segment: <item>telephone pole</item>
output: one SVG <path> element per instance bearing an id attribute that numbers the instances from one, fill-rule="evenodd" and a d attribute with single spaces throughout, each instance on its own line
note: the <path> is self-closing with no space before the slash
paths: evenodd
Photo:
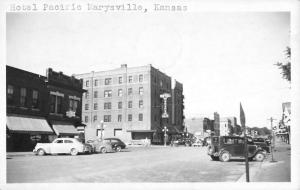
<path id="1" fill-rule="evenodd" d="M 269 118 L 271 119 L 267 119 L 270 121 L 272 133 L 272 137 L 271 152 L 272 160 L 269 162 L 277 162 L 274 160 L 273 151 L 274 153 L 275 143 L 275 138 L 273 126 L 273 121 L 275 120 L 277 120 L 271 117 Z"/>

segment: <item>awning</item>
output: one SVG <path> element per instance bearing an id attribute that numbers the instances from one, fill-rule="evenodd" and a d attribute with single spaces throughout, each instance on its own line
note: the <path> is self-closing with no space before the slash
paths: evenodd
<path id="1" fill-rule="evenodd" d="M 53 129 L 57 135 L 78 135 L 79 132 L 78 132 L 74 126 L 75 125 L 69 124 L 54 124 L 52 125 Z"/>
<path id="2" fill-rule="evenodd" d="M 46 120 L 47 119 L 42 118 L 25 116 L 7 116 L 7 126 L 9 130 L 10 131 L 14 133 L 21 133 L 40 134 L 53 134 L 53 132 Z"/>
<path id="3" fill-rule="evenodd" d="M 152 133 L 156 131 L 157 130 L 127 130 L 127 132 L 137 132 L 144 133 L 142 132 L 146 133 L 149 132 L 147 133 L 151 132 Z"/>

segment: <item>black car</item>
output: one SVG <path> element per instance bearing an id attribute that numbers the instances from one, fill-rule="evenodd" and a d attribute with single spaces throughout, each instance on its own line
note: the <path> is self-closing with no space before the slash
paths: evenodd
<path id="1" fill-rule="evenodd" d="M 103 140 L 109 142 L 116 151 L 120 152 L 122 150 L 120 149 L 124 149 L 126 148 L 126 144 L 118 138 L 106 138 Z"/>
<path id="2" fill-rule="evenodd" d="M 253 141 L 255 145 L 259 146 L 267 152 L 270 153 L 270 144 L 265 140 L 267 139 L 261 138 L 253 138 Z"/>
<path id="3" fill-rule="evenodd" d="M 244 156 L 245 142 L 243 137 L 233 136 L 216 136 L 211 138 L 211 143 L 208 147 L 208 154 L 212 159 L 213 160 L 219 160 L 223 162 L 227 162 L 228 161 L 232 158 L 244 158 Z M 263 161 L 266 155 L 266 152 L 262 148 L 258 146 L 253 143 L 251 138 L 248 138 L 247 142 L 248 150 L 248 157 L 250 160 L 254 159 L 258 161 Z"/>

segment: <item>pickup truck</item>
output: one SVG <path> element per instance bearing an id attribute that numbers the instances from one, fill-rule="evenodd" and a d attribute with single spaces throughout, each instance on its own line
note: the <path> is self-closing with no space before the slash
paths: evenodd
<path id="1" fill-rule="evenodd" d="M 92 149 L 91 145 L 81 143 L 78 139 L 72 138 L 57 138 L 51 143 L 37 143 L 33 151 L 36 155 L 42 156 L 46 154 L 70 154 L 74 156 L 78 154 L 79 153 L 92 153 Z"/>

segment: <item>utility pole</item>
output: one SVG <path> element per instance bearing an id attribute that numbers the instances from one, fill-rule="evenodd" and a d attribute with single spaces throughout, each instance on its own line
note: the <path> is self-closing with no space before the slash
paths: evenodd
<path id="1" fill-rule="evenodd" d="M 272 160 L 269 162 L 277 162 L 274 160 L 273 151 L 274 153 L 275 143 L 275 138 L 273 126 L 273 121 L 275 120 L 277 120 L 271 117 L 271 118 L 267 120 L 270 120 L 271 127 L 272 133 L 272 137 L 271 152 Z"/>

